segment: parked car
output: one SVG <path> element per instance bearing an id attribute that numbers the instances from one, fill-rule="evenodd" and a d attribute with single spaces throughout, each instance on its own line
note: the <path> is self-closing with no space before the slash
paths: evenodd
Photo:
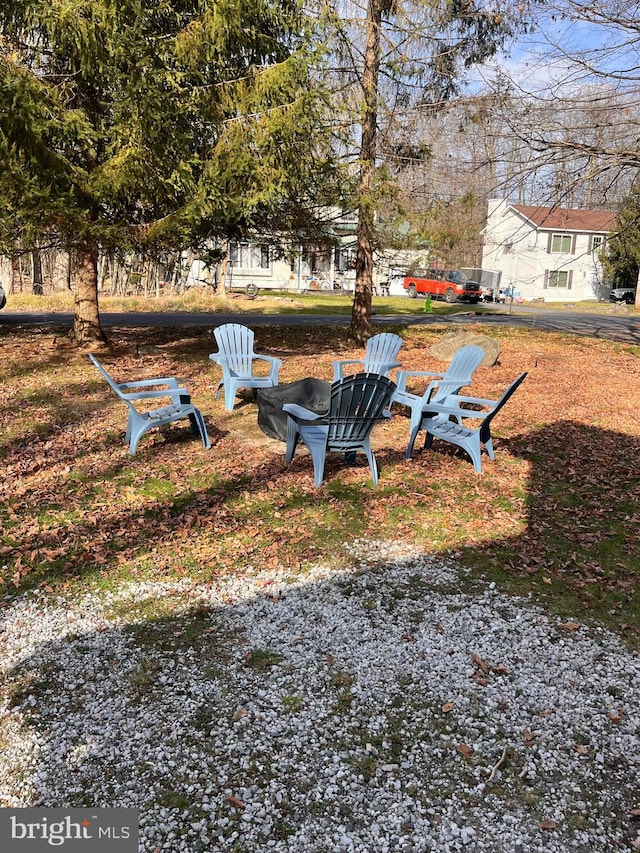
<path id="1" fill-rule="evenodd" d="M 435 299 L 442 298 L 449 303 L 457 301 L 467 301 L 473 304 L 477 303 L 482 297 L 482 286 L 477 282 L 470 280 L 462 273 L 456 270 L 426 269 L 418 269 L 404 277 L 403 286 L 410 298 L 416 298 L 418 294 L 425 296 L 430 296 Z"/>
<path id="2" fill-rule="evenodd" d="M 636 288 L 615 288 L 611 290 L 609 297 L 609 301 L 618 303 L 623 302 L 630 304 L 634 304 L 636 299 Z"/>

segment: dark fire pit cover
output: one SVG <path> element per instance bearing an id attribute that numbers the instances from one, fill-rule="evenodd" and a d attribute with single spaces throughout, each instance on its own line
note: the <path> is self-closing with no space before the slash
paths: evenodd
<path id="1" fill-rule="evenodd" d="M 302 380 L 257 391 L 258 417 L 258 426 L 267 436 L 286 442 L 287 428 L 287 414 L 281 409 L 284 403 L 295 403 L 305 407 L 316 413 L 323 413 L 329 410 L 331 383 L 312 378 L 306 378 Z"/>

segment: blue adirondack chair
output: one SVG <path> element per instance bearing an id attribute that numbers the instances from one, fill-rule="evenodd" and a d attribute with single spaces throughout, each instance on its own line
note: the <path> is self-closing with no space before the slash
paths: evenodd
<path id="1" fill-rule="evenodd" d="M 410 459 L 417 434 L 421 429 L 426 431 L 425 448 L 431 448 L 434 436 L 463 448 L 471 458 L 476 472 L 480 474 L 482 469 L 481 456 L 483 445 L 490 459 L 495 458 L 490 428 L 491 421 L 527 376 L 526 371 L 518 376 L 497 401 L 453 394 L 440 403 L 429 403 L 423 413 L 421 421 L 412 432 L 405 456 Z M 481 421 L 476 428 L 471 428 L 464 422 L 472 418 Z M 470 405 L 482 407 L 483 411 L 466 408 Z"/>
<path id="2" fill-rule="evenodd" d="M 359 365 L 360 372 L 373 373 L 386 377 L 392 368 L 400 366 L 397 356 L 403 342 L 399 336 L 391 333 L 381 333 L 371 337 L 367 342 L 364 359 L 333 361 L 334 374 L 332 378 L 334 382 L 343 377 L 343 368 L 347 365 Z"/>
<path id="3" fill-rule="evenodd" d="M 221 325 L 214 329 L 214 334 L 218 347 L 218 353 L 209 354 L 209 358 L 221 367 L 223 376 L 216 389 L 216 399 L 223 385 L 225 390 L 225 409 L 229 411 L 233 410 L 237 391 L 241 388 L 255 389 L 272 387 L 278 385 L 278 374 L 282 364 L 281 360 L 271 356 L 256 354 L 254 350 L 254 331 L 240 324 L 231 323 Z M 254 374 L 254 364 L 258 360 L 269 364 L 269 371 L 267 375 Z"/>
<path id="4" fill-rule="evenodd" d="M 314 485 L 319 487 L 323 480 L 326 452 L 344 452 L 348 457 L 355 456 L 355 451 L 362 451 L 368 459 L 374 486 L 378 481 L 378 471 L 376 461 L 370 446 L 370 433 L 375 424 L 392 416 L 388 408 L 395 384 L 390 380 L 377 374 L 360 373 L 334 382 L 331 387 L 330 404 L 326 413 L 318 414 L 296 404 L 284 404 L 283 409 L 288 416 L 286 458 L 286 466 L 291 463 L 297 444 L 301 440 L 311 452 L 314 470 Z"/>
<path id="5" fill-rule="evenodd" d="M 461 388 L 471 384 L 474 371 L 482 361 L 485 354 L 482 348 L 477 345 L 469 345 L 461 348 L 455 352 L 447 369 L 444 373 L 417 371 L 399 371 L 396 375 L 397 388 L 393 395 L 391 402 L 407 406 L 411 411 L 409 429 L 411 433 L 421 421 L 423 412 L 428 402 L 440 402 L 450 395 L 459 393 Z M 408 392 L 406 387 L 407 377 L 433 377 L 427 386 L 426 390 L 420 395 Z"/>
<path id="6" fill-rule="evenodd" d="M 203 418 L 199 410 L 191 402 L 189 393 L 186 388 L 179 386 L 175 377 L 156 378 L 122 383 L 116 383 L 94 355 L 89 353 L 89 358 L 115 393 L 128 406 L 128 418 L 125 439 L 129 444 L 129 454 L 134 455 L 140 438 L 144 433 L 153 428 L 162 426 L 183 418 L 189 418 L 192 434 L 201 438 L 205 449 L 210 449 L 210 442 Z M 162 407 L 145 411 L 138 411 L 133 401 L 164 399 L 171 398 L 171 403 Z"/>

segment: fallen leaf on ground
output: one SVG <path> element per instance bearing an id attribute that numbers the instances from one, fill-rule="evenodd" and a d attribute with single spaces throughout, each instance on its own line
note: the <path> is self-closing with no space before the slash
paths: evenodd
<path id="1" fill-rule="evenodd" d="M 453 710 L 454 706 L 452 702 L 448 702 L 444 704 L 443 703 L 441 710 L 445 713 L 447 713 Z"/>
<path id="2" fill-rule="evenodd" d="M 547 819 L 543 819 L 538 825 L 541 830 L 555 830 L 559 828 L 559 825 L 555 821 Z"/>
<path id="3" fill-rule="evenodd" d="M 487 673 L 489 672 L 489 667 L 483 660 L 480 656 L 475 653 L 471 653 L 471 658 L 476 665 L 482 672 Z"/>
<path id="4" fill-rule="evenodd" d="M 463 744 L 458 744 L 456 748 L 458 752 L 467 758 L 471 757 L 474 751 L 472 747 L 466 744 L 462 743 Z"/>

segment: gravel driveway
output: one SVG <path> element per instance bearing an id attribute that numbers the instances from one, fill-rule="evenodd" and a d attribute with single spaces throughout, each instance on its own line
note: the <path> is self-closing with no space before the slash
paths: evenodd
<path id="1" fill-rule="evenodd" d="M 126 806 L 140 809 L 140 851 L 189 851 L 355 853 L 450 851 L 593 853 L 640 848 L 640 658 L 626 651 L 615 636 L 570 620 L 561 624 L 527 600 L 507 597 L 466 577 L 456 563 L 426 556 L 400 543 L 365 543 L 347 552 L 343 571 L 320 566 L 298 576 L 259 570 L 209 583 L 145 583 L 71 600 L 38 592 L 3 601 L 0 806 Z"/>

